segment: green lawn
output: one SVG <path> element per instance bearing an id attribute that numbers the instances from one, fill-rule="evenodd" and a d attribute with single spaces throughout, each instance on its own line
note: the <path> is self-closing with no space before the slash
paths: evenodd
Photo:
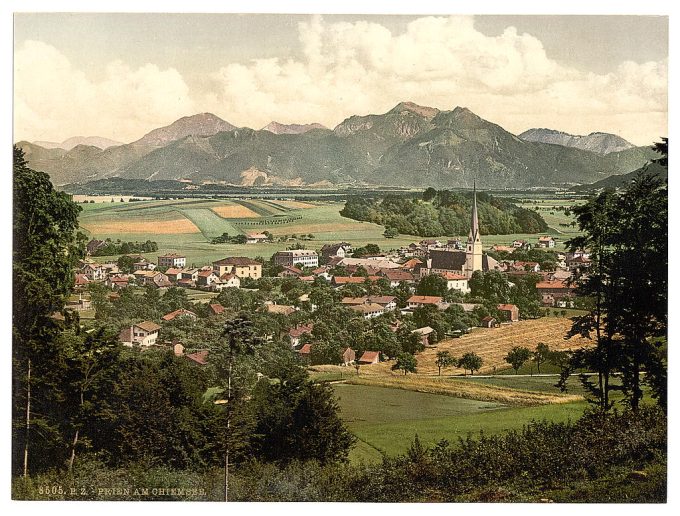
<path id="1" fill-rule="evenodd" d="M 334 384 L 338 396 L 342 417 L 359 441 L 350 454 L 350 461 L 378 461 L 382 454 L 395 455 L 406 451 L 417 433 L 424 445 L 431 446 L 443 439 L 453 442 L 470 434 L 475 435 L 482 431 L 493 434 L 512 429 L 519 429 L 532 420 L 547 419 L 557 421 L 576 420 L 587 406 L 586 401 L 565 404 L 530 407 L 508 407 L 499 404 L 454 398 L 448 396 L 377 387 L 342 384 Z"/>

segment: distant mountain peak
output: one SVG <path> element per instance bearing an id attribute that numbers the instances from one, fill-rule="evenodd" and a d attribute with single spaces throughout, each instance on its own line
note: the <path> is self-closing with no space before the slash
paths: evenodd
<path id="1" fill-rule="evenodd" d="M 418 115 L 430 120 L 439 113 L 439 109 L 425 106 L 422 106 L 410 101 L 405 101 L 398 104 L 387 113 L 390 114 L 395 114 L 405 112 L 410 112 Z"/>
<path id="2" fill-rule="evenodd" d="M 608 154 L 612 152 L 617 152 L 629 149 L 634 147 L 634 145 L 622 138 L 613 134 L 602 132 L 592 132 L 587 135 L 575 135 L 553 129 L 543 128 L 534 128 L 526 131 L 518 136 L 525 141 L 553 144 L 576 148 L 602 154 Z"/>
<path id="3" fill-rule="evenodd" d="M 89 136 L 85 137 L 81 136 L 76 136 L 69 138 L 60 143 L 45 141 L 35 141 L 33 143 L 47 149 L 53 149 L 57 148 L 66 150 L 68 151 L 80 145 L 91 146 L 104 150 L 110 147 L 122 145 L 122 143 L 107 138 L 96 136 Z"/>
<path id="4" fill-rule="evenodd" d="M 188 136 L 211 136 L 220 132 L 233 130 L 237 127 L 211 113 L 206 112 L 180 118 L 169 125 L 152 130 L 140 139 L 132 143 L 137 144 L 155 146 L 162 146 L 172 141 L 178 140 Z"/>
<path id="5" fill-rule="evenodd" d="M 328 129 L 323 125 L 318 123 L 302 124 L 283 124 L 276 121 L 273 121 L 261 129 L 277 134 L 302 134 L 315 129 Z"/>

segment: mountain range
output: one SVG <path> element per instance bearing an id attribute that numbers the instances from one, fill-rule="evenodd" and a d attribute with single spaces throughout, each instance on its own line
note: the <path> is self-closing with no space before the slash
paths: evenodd
<path id="1" fill-rule="evenodd" d="M 83 137 L 81 136 L 76 136 L 67 139 L 60 143 L 45 141 L 35 141 L 34 144 L 47 149 L 57 149 L 70 150 L 79 145 L 93 146 L 103 150 L 113 146 L 123 145 L 122 143 L 107 138 L 96 136 Z"/>
<path id="2" fill-rule="evenodd" d="M 533 128 L 522 133 L 518 136 L 526 141 L 554 144 L 581 149 L 602 154 L 606 154 L 626 150 L 635 146 L 619 136 L 607 133 L 595 132 L 584 136 L 578 135 L 574 135 L 550 129 L 538 128 Z"/>
<path id="3" fill-rule="evenodd" d="M 625 174 L 640 167 L 656 154 L 648 147 L 632 147 L 619 150 L 597 151 L 541 141 L 527 141 L 459 106 L 448 111 L 402 102 L 386 113 L 349 117 L 331 130 L 321 127 L 272 123 L 262 130 L 239 128 L 209 112 L 182 118 L 168 126 L 155 129 L 135 142 L 103 149 L 90 145 L 77 145 L 71 149 L 47 148 L 27 142 L 19 142 L 31 167 L 48 173 L 55 184 L 80 183 L 111 177 L 156 180 L 190 179 L 195 182 L 213 181 L 243 186 L 304 186 L 329 187 L 337 185 L 370 186 L 384 185 L 440 188 L 471 187 L 474 179 L 481 188 L 512 188 L 543 187 L 594 182 L 615 174 Z"/>

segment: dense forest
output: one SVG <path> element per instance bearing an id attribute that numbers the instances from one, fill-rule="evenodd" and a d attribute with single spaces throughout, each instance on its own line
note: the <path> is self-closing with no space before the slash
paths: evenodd
<path id="1" fill-rule="evenodd" d="M 349 197 L 340 215 L 356 220 L 376 223 L 395 230 L 399 233 L 425 237 L 442 236 L 459 236 L 466 235 L 470 228 L 470 216 L 472 208 L 473 194 L 428 188 L 420 198 L 410 198 L 404 195 L 388 194 L 381 198 L 361 197 Z M 482 192 L 477 192 L 477 202 L 480 230 L 482 234 L 536 233 L 547 231 L 548 225 L 538 213 L 519 207 L 511 202 Z"/>

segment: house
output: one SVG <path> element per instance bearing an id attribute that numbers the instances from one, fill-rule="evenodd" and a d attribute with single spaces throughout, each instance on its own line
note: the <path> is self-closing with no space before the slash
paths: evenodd
<path id="1" fill-rule="evenodd" d="M 151 271 L 155 270 L 156 266 L 157 265 L 142 257 L 139 257 L 138 261 L 133 263 L 133 270 L 135 271 L 146 270 Z"/>
<path id="2" fill-rule="evenodd" d="M 218 275 L 212 270 L 202 271 L 198 273 L 197 281 L 196 282 L 197 286 L 202 287 L 209 287 L 214 282 L 220 279 Z"/>
<path id="3" fill-rule="evenodd" d="M 355 352 L 349 347 L 348 347 L 343 351 L 342 356 L 342 364 L 345 366 L 351 365 L 355 362 L 356 356 Z"/>
<path id="4" fill-rule="evenodd" d="M 158 267 L 178 268 L 182 268 L 186 266 L 186 257 L 175 253 L 172 253 L 161 256 L 158 256 Z"/>
<path id="5" fill-rule="evenodd" d="M 412 334 L 416 334 L 420 336 L 422 345 L 425 346 L 430 346 L 430 340 L 431 336 L 434 332 L 434 329 L 428 326 L 416 329 L 411 332 Z"/>
<path id="6" fill-rule="evenodd" d="M 267 313 L 279 314 L 287 316 L 293 314 L 296 310 L 295 306 L 272 304 L 274 303 L 269 303 L 265 305 Z"/>
<path id="7" fill-rule="evenodd" d="M 178 309 L 163 316 L 162 319 L 167 322 L 173 320 L 177 318 L 189 318 L 193 320 L 197 320 L 197 316 L 194 312 L 184 309 Z"/>
<path id="8" fill-rule="evenodd" d="M 105 247 L 107 244 L 104 240 L 91 239 L 86 245 L 86 253 L 88 256 L 93 255 L 99 250 Z"/>
<path id="9" fill-rule="evenodd" d="M 554 248 L 555 246 L 555 239 L 549 236 L 541 236 L 542 237 L 539 237 L 537 243 L 538 247 L 543 248 Z"/>
<path id="10" fill-rule="evenodd" d="M 255 244 L 264 242 L 268 240 L 268 236 L 266 234 L 260 233 L 250 233 L 246 235 L 247 241 L 246 239 L 246 244 Z"/>
<path id="11" fill-rule="evenodd" d="M 181 279 L 177 281 L 177 285 L 178 287 L 187 288 L 194 288 L 195 286 L 195 281 L 194 281 L 190 279 Z"/>
<path id="12" fill-rule="evenodd" d="M 234 274 L 241 279 L 246 278 L 259 279 L 262 275 L 262 265 L 260 262 L 244 257 L 229 257 L 212 263 L 213 269 L 218 276 L 219 277 L 226 273 Z"/>
<path id="13" fill-rule="evenodd" d="M 345 258 L 339 261 L 338 264 L 349 268 L 354 267 L 363 267 L 367 269 L 399 269 L 402 267 L 397 263 L 382 256 L 383 255 L 375 257 L 353 258 Z"/>
<path id="14" fill-rule="evenodd" d="M 304 249 L 297 249 L 295 250 L 278 251 L 274 256 L 274 263 L 277 265 L 293 267 L 293 266 L 298 265 L 302 267 L 318 267 L 318 255 L 316 251 Z"/>
<path id="15" fill-rule="evenodd" d="M 366 365 L 373 365 L 379 363 L 380 359 L 380 351 L 365 351 L 362 355 L 358 362 L 359 364 Z"/>
<path id="16" fill-rule="evenodd" d="M 143 321 L 122 330 L 119 334 L 119 341 L 124 345 L 130 347 L 136 345 L 142 347 L 147 347 L 155 345 L 158 337 L 160 326 L 150 321 Z"/>
<path id="17" fill-rule="evenodd" d="M 333 257 L 337 257 L 344 258 L 352 253 L 352 248 L 350 244 L 346 242 L 340 242 L 342 243 L 331 244 L 327 244 L 322 247 L 320 251 L 322 256 L 327 260 Z"/>
<path id="18" fill-rule="evenodd" d="M 513 264 L 513 267 L 515 270 L 532 272 L 536 273 L 540 272 L 540 265 L 536 262 L 515 261 Z"/>
<path id="19" fill-rule="evenodd" d="M 343 297 L 341 301 L 341 304 L 348 306 L 352 306 L 361 305 L 366 303 L 368 298 L 365 296 L 363 297 Z"/>
<path id="20" fill-rule="evenodd" d="M 519 310 L 517 306 L 513 304 L 498 304 L 497 309 L 504 317 L 506 321 L 515 322 L 519 321 Z"/>
<path id="21" fill-rule="evenodd" d="M 308 343 L 309 344 L 305 344 L 297 351 L 299 355 L 299 356 L 304 362 L 309 363 L 311 355 L 312 345 Z"/>
<path id="22" fill-rule="evenodd" d="M 182 278 L 182 269 L 178 268 L 170 267 L 172 268 L 168 268 L 165 272 L 166 276 L 168 276 L 169 280 L 173 282 L 176 282 Z"/>
<path id="23" fill-rule="evenodd" d="M 493 245 L 490 249 L 491 251 L 502 252 L 513 253 L 516 248 L 513 246 L 500 245 L 496 244 L 497 245 Z"/>
<path id="24" fill-rule="evenodd" d="M 184 355 L 187 359 L 197 365 L 202 366 L 206 366 L 208 362 L 209 350 L 200 350 L 194 353 Z"/>
<path id="25" fill-rule="evenodd" d="M 397 307 L 397 301 L 395 296 L 367 296 L 367 303 L 372 303 L 377 304 L 383 307 L 387 311 L 394 311 Z"/>
<path id="26" fill-rule="evenodd" d="M 313 324 L 309 324 L 305 325 L 304 324 L 298 325 L 293 328 L 289 329 L 288 334 L 291 344 L 293 348 L 297 347 L 300 343 L 300 338 L 305 334 L 311 334 L 313 329 Z"/>
<path id="27" fill-rule="evenodd" d="M 390 287 L 394 288 L 398 286 L 401 282 L 411 285 L 415 283 L 415 277 L 411 271 L 403 269 L 390 269 L 384 270 L 380 273 L 390 282 Z M 420 263 L 417 259 L 416 262 Z"/>
<path id="28" fill-rule="evenodd" d="M 424 239 L 419 242 L 420 246 L 425 247 L 429 249 L 434 248 L 439 248 L 443 247 L 443 243 L 441 241 L 434 239 Z"/>
<path id="29" fill-rule="evenodd" d="M 276 275 L 279 277 L 286 278 L 297 278 L 303 275 L 303 271 L 296 267 L 288 266 L 284 266 L 282 271 Z"/>
<path id="30" fill-rule="evenodd" d="M 198 282 L 197 281 L 199 272 L 202 272 L 198 269 L 196 268 L 193 268 L 189 269 L 183 269 L 181 272 L 181 277 L 176 281 L 185 280 L 189 280 L 194 283 Z"/>
<path id="31" fill-rule="evenodd" d="M 439 306 L 442 304 L 443 298 L 436 296 L 421 296 L 415 295 L 410 297 L 407 301 L 408 306 L 411 310 L 422 306 L 429 305 Z"/>
<path id="32" fill-rule="evenodd" d="M 525 240 L 513 240 L 512 245 L 513 248 L 517 248 L 521 249 L 522 248 L 526 248 L 530 247 L 530 244 Z"/>
<path id="33" fill-rule="evenodd" d="M 369 319 L 377 317 L 381 315 L 385 312 L 385 308 L 379 304 L 373 303 L 368 303 L 364 304 L 352 305 L 348 308 L 362 315 L 365 319 Z"/>
<path id="34" fill-rule="evenodd" d="M 75 276 L 75 280 L 74 285 L 76 289 L 85 289 L 90 282 L 90 279 L 84 274 L 76 274 Z"/>
<path id="35" fill-rule="evenodd" d="M 226 312 L 226 308 L 225 307 L 218 303 L 211 303 L 213 304 L 209 304 L 209 313 L 212 315 L 221 315 Z"/>
<path id="36" fill-rule="evenodd" d="M 573 272 L 583 271 L 583 270 L 587 269 L 592 265 L 592 261 L 588 258 L 581 255 L 582 256 L 577 256 L 566 260 L 566 264 L 569 270 Z"/>
<path id="37" fill-rule="evenodd" d="M 451 272 L 440 273 L 447 283 L 447 290 L 457 290 L 463 293 L 469 293 L 470 291 L 468 282 L 468 278 L 464 275 Z"/>
<path id="38" fill-rule="evenodd" d="M 99 264 L 95 263 L 87 263 L 82 266 L 79 273 L 84 275 L 91 281 L 100 281 L 105 279 L 105 268 Z"/>
<path id="39" fill-rule="evenodd" d="M 144 277 L 145 285 L 152 285 L 158 288 L 162 288 L 171 287 L 173 284 L 165 274 L 161 273 L 156 273 L 149 271 L 152 275 Z"/>
<path id="40" fill-rule="evenodd" d="M 499 326 L 496 320 L 496 319 L 490 316 L 485 316 L 481 321 L 481 327 L 487 328 L 491 328 Z"/>
<path id="41" fill-rule="evenodd" d="M 543 306 L 557 306 L 566 307 L 571 305 L 571 298 L 573 298 L 574 292 L 574 288 L 569 284 L 567 280 L 557 280 L 541 281 L 536 284 L 536 289 L 541 298 Z"/>
<path id="42" fill-rule="evenodd" d="M 223 274 L 221 277 L 215 280 L 211 284 L 211 288 L 217 291 L 221 291 L 225 288 L 240 288 L 241 281 L 239 277 L 234 274 Z"/>
<path id="43" fill-rule="evenodd" d="M 465 250 L 465 244 L 459 239 L 449 239 L 446 244 L 445 247 L 449 249 L 458 250 Z"/>
<path id="44" fill-rule="evenodd" d="M 404 270 L 410 271 L 412 272 L 417 266 L 422 264 L 422 261 L 416 258 L 412 258 L 401 264 L 401 268 Z"/>
<path id="45" fill-rule="evenodd" d="M 362 285 L 367 282 L 372 283 L 378 281 L 380 278 L 380 276 L 333 276 L 332 284 L 337 287 L 341 287 L 344 285 Z"/>

